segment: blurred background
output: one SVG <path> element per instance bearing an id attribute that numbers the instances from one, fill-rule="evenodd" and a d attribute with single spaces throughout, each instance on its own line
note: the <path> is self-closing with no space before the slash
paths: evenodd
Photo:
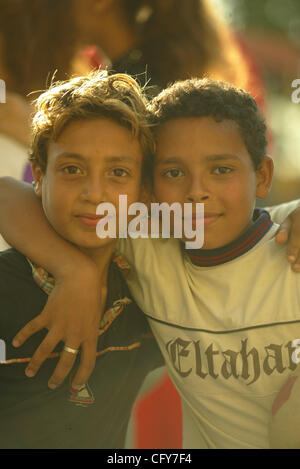
<path id="1" fill-rule="evenodd" d="M 300 198 L 300 103 L 292 102 L 292 82 L 300 78 L 300 0 L 0 0 L 0 79 L 6 80 L 7 102 L 0 104 L 0 175 L 8 175 L 28 181 L 33 179 L 26 161 L 30 137 L 31 100 L 48 85 L 54 73 L 57 79 L 65 79 L 74 74 L 82 75 L 99 66 L 118 72 L 127 72 L 138 76 L 141 83 L 150 80 L 153 95 L 170 82 L 192 76 L 209 76 L 231 82 L 250 91 L 266 115 L 269 127 L 269 152 L 275 160 L 275 174 L 271 193 L 263 205 L 272 205 Z M 148 379 L 134 408 L 127 439 L 127 446 L 137 448 L 180 448 L 182 443 L 180 400 L 166 373 L 160 371 Z"/>
<path id="2" fill-rule="evenodd" d="M 240 36 L 251 52 L 260 69 L 265 89 L 265 111 L 270 128 L 271 136 L 270 152 L 274 159 L 275 165 L 275 170 L 272 188 L 269 198 L 264 200 L 264 205 L 271 205 L 299 198 L 300 192 L 300 103 L 293 103 L 291 97 L 293 90 L 292 83 L 296 78 L 300 79 L 300 0 L 211 0 L 217 9 L 220 9 L 230 25 Z"/>

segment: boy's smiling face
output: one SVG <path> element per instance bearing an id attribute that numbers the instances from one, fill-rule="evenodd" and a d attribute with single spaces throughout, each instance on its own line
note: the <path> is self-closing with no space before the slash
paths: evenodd
<path id="1" fill-rule="evenodd" d="M 101 248 L 110 244 L 116 240 L 110 238 L 100 239 L 96 233 L 96 225 L 99 220 L 96 216 L 96 208 L 102 202 L 109 202 L 115 205 L 118 220 L 119 194 L 127 194 L 128 205 L 141 199 L 141 180 L 143 156 L 141 146 L 137 138 L 133 137 L 130 130 L 107 118 L 98 118 L 92 120 L 74 121 L 67 125 L 56 141 L 49 141 L 47 167 L 44 175 L 38 166 L 33 165 L 34 179 L 39 181 L 39 189 L 38 193 L 42 198 L 42 202 L 45 213 L 51 225 L 62 237 L 79 247 L 87 249 L 94 249 Z"/>
<path id="2" fill-rule="evenodd" d="M 234 121 L 228 120 L 217 122 L 212 117 L 189 117 L 172 119 L 163 124 L 157 133 L 157 149 L 154 173 L 154 194 L 157 201 L 171 204 L 175 202 L 184 203 L 204 203 L 204 249 L 214 249 L 225 245 L 237 239 L 252 224 L 252 216 L 256 197 L 262 198 L 266 197 L 271 183 L 273 166 L 272 159 L 265 157 L 259 170 L 255 170 L 252 160 L 243 141 L 238 126 Z"/>

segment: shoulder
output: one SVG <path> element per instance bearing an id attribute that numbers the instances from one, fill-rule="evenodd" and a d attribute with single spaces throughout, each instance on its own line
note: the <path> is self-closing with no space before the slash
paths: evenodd
<path id="1" fill-rule="evenodd" d="M 169 261 L 173 259 L 182 259 L 182 251 L 179 239 L 157 239 L 145 238 L 133 239 L 129 238 L 122 240 L 118 240 L 117 248 L 122 255 L 128 262 L 132 266 L 146 268 L 147 266 L 151 268 L 153 262 L 160 262 Z"/>
<path id="2" fill-rule="evenodd" d="M 29 264 L 24 255 L 12 248 L 7 250 L 0 252 L 0 278 L 4 278 L 5 276 L 12 277 L 24 277 L 24 276 L 28 277 L 31 273 L 31 269 Z"/>
<path id="3" fill-rule="evenodd" d="M 278 224 L 282 223 L 285 219 L 288 216 L 295 210 L 300 207 L 300 203 L 299 199 L 293 201 L 285 203 L 275 206 L 265 208 L 269 213 L 270 214 L 273 221 Z"/>
<path id="4" fill-rule="evenodd" d="M 31 267 L 25 256 L 13 248 L 0 252 L 0 300 L 14 302 L 19 301 L 21 297 L 26 298 L 26 302 L 30 303 L 30 294 L 37 289 L 40 290 L 39 288 L 33 280 Z"/>
<path id="5" fill-rule="evenodd" d="M 0 331 L 1 337 L 8 340 L 12 339 L 18 330 L 22 327 L 43 309 L 47 296 L 36 284 L 33 279 L 30 265 L 25 257 L 19 252 L 14 249 L 10 249 L 0 253 Z"/>
<path id="6" fill-rule="evenodd" d="M 23 304 L 23 306 L 31 304 L 32 300 L 36 293 L 43 293 L 33 279 L 31 267 L 26 257 L 15 249 L 8 249 L 8 250 L 0 252 L 0 311 L 1 313 L 5 305 Z"/>

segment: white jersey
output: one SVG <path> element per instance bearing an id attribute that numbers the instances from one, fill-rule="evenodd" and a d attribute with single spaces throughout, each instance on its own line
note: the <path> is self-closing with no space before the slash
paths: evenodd
<path id="1" fill-rule="evenodd" d="M 121 249 L 137 272 L 137 276 L 130 277 L 128 283 L 136 300 L 147 316 L 166 361 L 170 376 L 182 398 L 184 433 L 184 447 L 189 448 L 269 448 L 268 426 L 271 416 L 272 405 L 278 392 L 297 367 L 293 360 L 293 340 L 300 338 L 300 276 L 292 271 L 286 260 L 286 247 L 275 244 L 274 235 L 278 227 L 274 225 L 266 235 L 249 251 L 230 262 L 212 267 L 199 267 L 194 265 L 182 250 L 177 240 L 148 240 L 142 239 L 121 243 Z"/>

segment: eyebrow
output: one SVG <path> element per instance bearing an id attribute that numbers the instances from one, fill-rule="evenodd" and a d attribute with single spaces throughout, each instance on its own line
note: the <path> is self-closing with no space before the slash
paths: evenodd
<path id="1" fill-rule="evenodd" d="M 226 154 L 227 153 L 223 154 L 209 155 L 204 159 L 207 161 L 219 161 L 231 159 L 236 160 L 240 160 L 240 158 L 239 156 L 235 154 L 229 154 L 231 153 Z"/>
<path id="2" fill-rule="evenodd" d="M 123 162 L 131 163 L 137 166 L 139 164 L 138 163 L 135 158 L 125 155 L 123 156 L 111 156 L 104 158 L 104 161 L 108 163 L 125 163 Z M 75 159 L 81 161 L 85 161 L 89 159 L 81 154 L 64 152 L 65 153 L 62 153 L 57 156 L 57 160 L 66 159 L 64 158 Z"/>
<path id="3" fill-rule="evenodd" d="M 230 159 L 236 160 L 240 160 L 239 156 L 234 154 L 216 154 L 214 155 L 209 155 L 204 158 L 205 161 L 209 162 L 222 161 Z M 185 158 L 179 157 L 172 157 L 166 158 L 162 157 L 164 158 L 158 159 L 157 164 L 167 165 L 168 164 L 176 164 L 185 162 Z"/>

